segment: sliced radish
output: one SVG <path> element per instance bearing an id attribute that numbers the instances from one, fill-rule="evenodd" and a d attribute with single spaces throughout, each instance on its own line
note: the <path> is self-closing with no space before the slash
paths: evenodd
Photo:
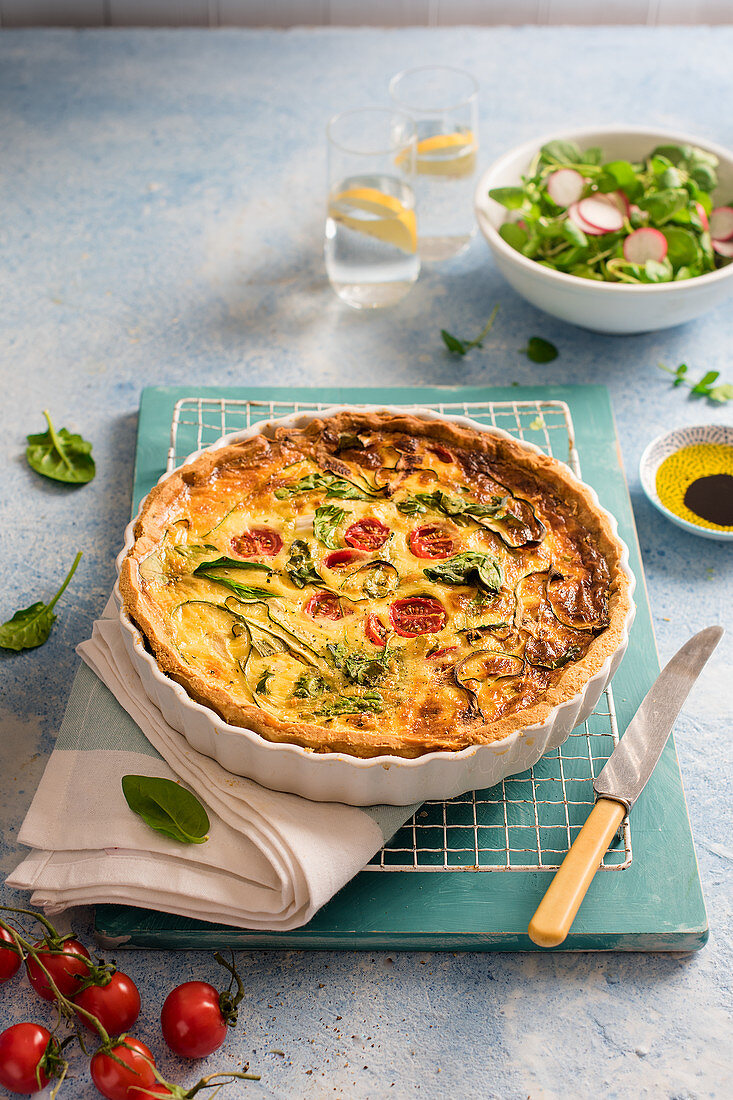
<path id="1" fill-rule="evenodd" d="M 733 207 L 727 206 L 715 208 L 711 213 L 709 221 L 709 225 L 711 237 L 714 241 L 727 241 L 733 238 Z"/>
<path id="2" fill-rule="evenodd" d="M 699 201 L 695 201 L 695 207 L 702 225 L 703 231 L 709 231 L 709 221 L 705 209 Z"/>
<path id="3" fill-rule="evenodd" d="M 733 239 L 724 241 L 718 240 L 713 240 L 712 245 L 715 251 L 719 254 L 727 258 L 733 258 Z"/>
<path id="4" fill-rule="evenodd" d="M 594 195 L 594 196 L 583 199 L 578 203 L 578 213 L 587 223 L 602 232 L 610 232 L 622 230 L 624 223 L 624 216 L 613 201 L 607 201 Z"/>
<path id="5" fill-rule="evenodd" d="M 611 203 L 621 213 L 624 218 L 628 217 L 631 211 L 631 206 L 625 194 L 621 189 L 616 191 L 608 193 L 597 193 L 592 197 Z"/>
<path id="6" fill-rule="evenodd" d="M 550 175 L 547 180 L 547 191 L 551 199 L 558 205 L 566 208 L 580 199 L 586 186 L 586 182 L 583 176 L 573 169 L 559 169 Z"/>
<path id="7" fill-rule="evenodd" d="M 623 242 L 623 256 L 629 262 L 637 264 L 643 264 L 650 260 L 661 262 L 667 254 L 667 240 L 659 230 L 651 227 L 642 227 L 629 234 Z"/>
<path id="8" fill-rule="evenodd" d="M 595 227 L 591 225 L 579 214 L 579 203 L 574 203 L 568 209 L 568 217 L 573 223 L 587 235 L 592 236 L 599 236 L 604 235 L 606 231 Z"/>

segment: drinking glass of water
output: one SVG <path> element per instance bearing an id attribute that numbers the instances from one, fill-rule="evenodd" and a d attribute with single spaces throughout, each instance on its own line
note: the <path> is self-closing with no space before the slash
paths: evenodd
<path id="1" fill-rule="evenodd" d="M 325 233 L 325 261 L 329 280 L 337 295 L 355 309 L 370 309 L 393 305 L 404 297 L 417 279 L 420 268 L 417 244 L 414 185 L 416 162 L 417 129 L 413 120 L 405 114 L 388 109 L 367 108 L 344 112 L 332 118 L 327 127 L 328 147 L 329 196 Z"/>
<path id="2" fill-rule="evenodd" d="M 471 75 L 461 70 L 445 66 L 425 66 L 400 72 L 390 80 L 389 90 L 393 105 L 414 119 L 417 127 L 417 172 L 416 191 L 419 222 L 419 255 L 425 261 L 440 261 L 456 255 L 466 247 L 476 230 L 473 208 L 473 194 L 478 152 L 478 84 Z"/>

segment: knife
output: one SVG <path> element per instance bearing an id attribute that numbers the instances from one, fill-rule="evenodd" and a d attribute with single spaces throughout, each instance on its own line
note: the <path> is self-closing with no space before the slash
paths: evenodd
<path id="1" fill-rule="evenodd" d="M 613 837 L 643 790 L 659 759 L 675 720 L 694 683 L 723 634 L 721 626 L 711 626 L 701 631 L 685 643 L 663 669 L 648 692 L 612 754 L 593 784 L 598 800 L 552 881 L 529 924 L 528 933 L 533 942 L 542 947 L 556 947 L 564 941 L 590 884 Z"/>

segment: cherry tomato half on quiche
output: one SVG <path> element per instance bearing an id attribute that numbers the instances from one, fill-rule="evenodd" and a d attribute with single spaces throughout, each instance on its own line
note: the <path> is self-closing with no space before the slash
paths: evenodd
<path id="1" fill-rule="evenodd" d="M 128 1031 L 136 1021 L 140 1012 L 141 1000 L 137 987 L 130 977 L 119 971 L 115 971 L 106 985 L 91 985 L 73 997 L 73 1002 L 96 1017 L 108 1034 L 116 1036 Z M 95 1031 L 93 1024 L 84 1016 L 79 1014 L 80 1021 L 89 1029 Z"/>
<path id="2" fill-rule="evenodd" d="M 161 1012 L 161 1021 L 163 1036 L 170 1049 L 180 1056 L 190 1058 L 203 1058 L 217 1050 L 223 1043 L 227 1034 L 227 1024 L 222 1011 L 219 991 L 211 984 L 200 981 L 189 981 L 175 988 L 167 997 Z"/>
<path id="3" fill-rule="evenodd" d="M 264 528 L 254 528 L 230 539 L 230 546 L 233 552 L 241 558 L 260 557 L 273 557 L 278 554 L 283 545 L 282 537 L 272 529 L 263 527 Z"/>
<path id="4" fill-rule="evenodd" d="M 7 981 L 17 972 L 21 964 L 21 959 L 10 933 L 3 928 L 0 928 L 0 983 Z"/>
<path id="5" fill-rule="evenodd" d="M 408 597 L 392 602 L 389 612 L 390 623 L 396 634 L 402 637 L 415 637 L 419 635 L 438 632 L 445 626 L 447 615 L 439 600 L 433 597 Z"/>
<path id="6" fill-rule="evenodd" d="M 358 549 L 372 551 L 380 549 L 390 536 L 390 528 L 374 517 L 369 517 L 356 522 L 347 529 L 344 536 L 346 543 Z"/>
<path id="7" fill-rule="evenodd" d="M 425 524 L 414 529 L 409 533 L 408 544 L 413 555 L 419 558 L 435 560 L 444 559 L 450 556 L 453 550 L 453 539 L 443 526 L 439 524 Z"/>
<path id="8" fill-rule="evenodd" d="M 112 1053 L 124 1064 L 122 1065 L 103 1050 L 98 1051 L 91 1059 L 90 1067 L 92 1079 L 99 1092 L 109 1100 L 131 1100 L 135 1097 L 144 1097 L 144 1089 L 151 1089 L 156 1080 L 152 1067 L 154 1058 L 149 1048 L 141 1041 L 131 1036 L 125 1036 L 123 1040 L 112 1047 Z"/>
<path id="9" fill-rule="evenodd" d="M 90 956 L 85 946 L 76 939 L 71 938 L 64 941 L 59 950 L 52 951 L 41 941 L 34 944 L 40 960 L 50 975 L 62 995 L 72 997 L 87 977 L 89 969 L 85 960 L 90 960 Z M 28 958 L 26 964 L 29 981 L 36 993 L 44 999 L 50 1001 L 55 1000 L 55 995 L 44 972 L 34 958 Z"/>
<path id="10" fill-rule="evenodd" d="M 429 449 L 442 463 L 449 463 L 453 462 L 453 456 L 448 449 L 439 444 L 432 444 Z"/>
<path id="11" fill-rule="evenodd" d="M 60 1056 L 57 1042 L 45 1027 L 31 1022 L 22 1022 L 10 1027 L 0 1034 L 0 1084 L 12 1092 L 28 1094 L 40 1091 L 53 1078 L 53 1055 Z"/>
<path id="12" fill-rule="evenodd" d="M 323 564 L 330 569 L 340 569 L 363 559 L 363 555 L 354 549 L 341 549 L 330 552 L 323 558 Z"/>
<path id="13" fill-rule="evenodd" d="M 313 618 L 323 617 L 336 621 L 344 617 L 344 614 L 339 597 L 332 593 L 325 591 L 317 591 L 310 599 L 305 607 L 306 614 Z"/>
<path id="14" fill-rule="evenodd" d="M 386 628 L 379 617 L 373 613 L 369 613 L 364 626 L 364 631 L 366 638 L 376 646 L 382 648 L 386 645 L 387 633 Z"/>

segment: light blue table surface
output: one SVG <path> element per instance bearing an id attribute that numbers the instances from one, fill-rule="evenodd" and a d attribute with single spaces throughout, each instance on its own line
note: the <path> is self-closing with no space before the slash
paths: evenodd
<path id="1" fill-rule="evenodd" d="M 635 28 L 413 30 L 8 32 L 0 36 L 0 365 L 2 379 L 0 619 L 55 590 L 79 547 L 86 552 L 49 642 L 36 652 L 0 656 L 0 871 L 9 873 L 21 855 L 16 836 L 53 743 L 77 663 L 73 646 L 88 635 L 113 583 L 115 555 L 129 514 L 137 403 L 145 384 L 387 384 L 605 382 L 611 391 L 645 565 L 660 656 L 665 661 L 693 630 L 730 617 L 731 547 L 685 534 L 654 512 L 641 491 L 636 467 L 647 440 L 679 424 L 731 421 L 731 412 L 674 390 L 656 364 L 688 361 L 691 372 L 716 369 L 733 382 L 733 303 L 681 328 L 629 338 L 595 336 L 543 316 L 515 295 L 496 272 L 480 237 L 461 258 L 423 272 L 416 288 L 395 310 L 359 316 L 337 302 L 325 279 L 321 258 L 326 118 L 340 108 L 383 103 L 389 76 L 406 65 L 446 61 L 473 71 L 481 83 L 481 161 L 485 165 L 510 146 L 557 128 L 623 121 L 679 128 L 733 147 L 733 28 Z M 492 1097 L 724 1098 L 733 1095 L 728 1026 L 731 1001 L 731 635 L 727 636 L 694 690 L 675 731 L 711 922 L 710 943 L 696 956 L 432 954 L 242 953 L 248 995 L 241 1026 L 206 1069 L 247 1060 L 263 1078 L 230 1094 L 285 1098 Z M 154 1043 L 164 1071 L 191 1084 L 198 1070 L 169 1057 L 156 1034 L 156 1016 L 167 989 L 194 976 L 216 981 L 217 966 L 208 955 L 134 952 L 122 960 L 141 987 L 145 1007 L 137 1033 Z M 24 463 L 24 434 L 42 430 L 42 408 L 94 441 L 98 478 L 78 492 L 40 480 Z M 458 361 L 443 350 L 439 328 L 472 337 L 498 301 L 499 319 L 485 347 Z M 0 992 L 0 1025 L 51 1015 L 17 982 Z M 561 356 L 548 366 L 533 366 L 518 350 L 533 333 L 556 342 Z M 96 1095 L 85 1068 L 61 1094 L 79 1100 Z M 74 928 L 88 931 L 88 913 L 75 916 Z M 4 889 L 6 904 L 23 899 Z"/>

